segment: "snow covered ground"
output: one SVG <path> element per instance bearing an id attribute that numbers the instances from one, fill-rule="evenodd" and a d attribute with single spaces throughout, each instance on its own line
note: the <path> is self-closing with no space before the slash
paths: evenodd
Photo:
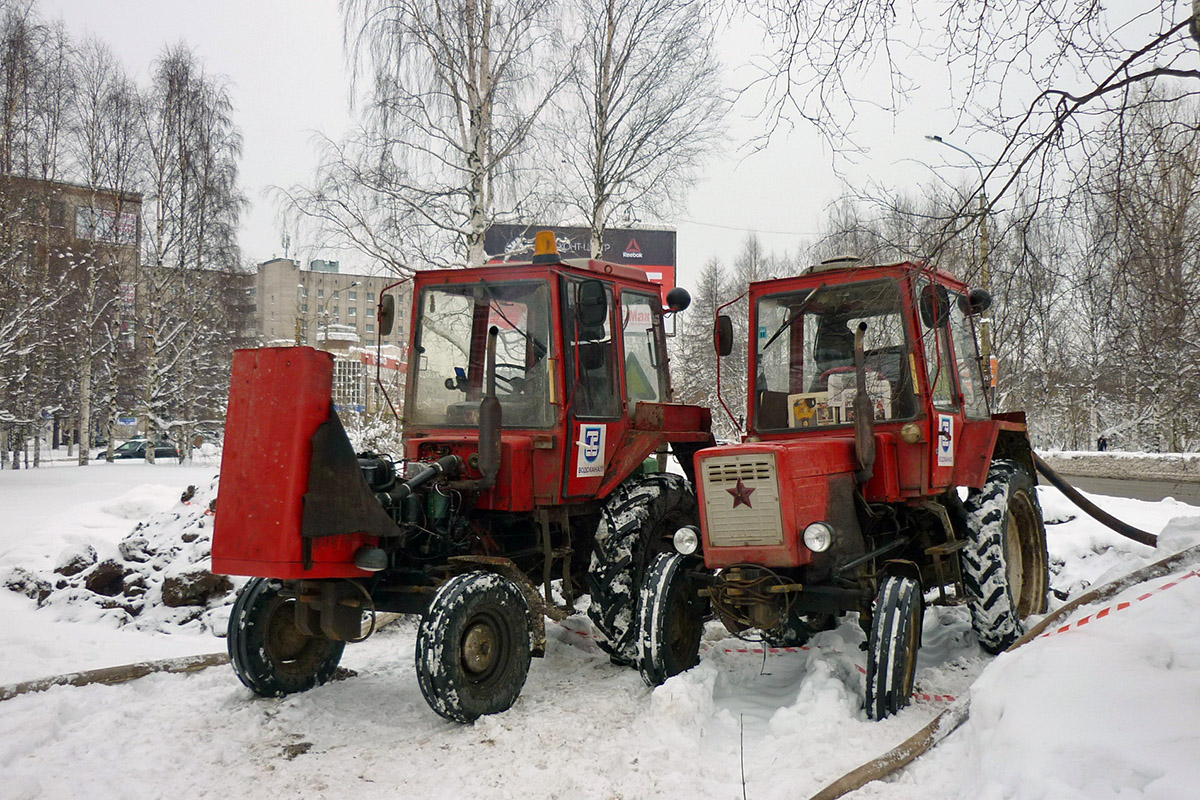
<path id="1" fill-rule="evenodd" d="M 1185 578 L 1195 565 L 1170 577 L 1132 588 L 1106 606 L 1127 600 L 1131 606 L 993 660 L 978 650 L 964 609 L 929 609 L 916 684 L 924 698 L 886 722 L 870 723 L 862 712 L 862 635 L 851 622 L 817 637 L 809 650 L 762 654 L 710 627 L 701 665 L 651 692 L 634 672 L 613 666 L 590 639 L 584 614 L 549 627 L 548 657 L 535 659 L 523 695 L 512 710 L 465 727 L 445 722 L 425 707 L 412 669 L 415 623 L 405 619 L 346 651 L 342 664 L 357 674 L 301 695 L 280 699 L 256 699 L 225 666 L 190 675 L 156 675 L 118 686 L 61 687 L 0 702 L 0 798 L 132 797 L 499 798 L 802 798 L 917 731 L 946 706 L 945 696 L 971 697 L 971 717 L 961 729 L 897 776 L 851 795 L 860 798 L 1055 798 L 1190 798 L 1200 784 L 1200 576 Z M 17 571 L 44 577 L 73 553 L 94 549 L 97 561 L 129 554 L 131 537 L 203 533 L 205 495 L 216 466 L 126 463 L 0 473 L 0 582 Z M 52 588 L 43 606 L 21 594 L 0 589 L 0 684 L 139 660 L 221 651 L 219 594 L 201 614 L 166 613 L 151 602 L 162 585 L 156 574 L 182 570 L 178 563 L 152 569 L 164 555 L 188 563 L 205 541 L 202 534 L 187 547 L 157 548 L 145 562 L 146 590 L 139 600 L 105 605 L 74 587 Z M 1157 551 L 1124 540 L 1078 513 L 1056 490 L 1040 486 L 1058 593 L 1069 596 L 1200 541 L 1200 509 L 1168 500 L 1156 503 L 1100 498 L 1107 511 L 1162 536 Z M 186 504 L 180 499 L 189 485 L 199 490 Z"/>

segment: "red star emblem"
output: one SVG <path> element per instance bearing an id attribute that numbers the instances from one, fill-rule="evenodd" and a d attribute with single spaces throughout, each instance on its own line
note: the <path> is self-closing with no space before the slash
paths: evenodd
<path id="1" fill-rule="evenodd" d="M 725 490 L 734 497 L 733 508 L 743 504 L 751 508 L 750 495 L 756 490 L 753 488 L 749 488 L 744 485 L 743 481 L 739 477 L 735 488 Z"/>

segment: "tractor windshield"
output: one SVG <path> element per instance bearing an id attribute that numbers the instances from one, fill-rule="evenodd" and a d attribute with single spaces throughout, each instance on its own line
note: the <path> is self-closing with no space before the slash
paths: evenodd
<path id="1" fill-rule="evenodd" d="M 860 324 L 866 324 L 864 336 L 866 387 L 878 421 L 914 417 L 917 406 L 899 282 L 890 278 L 873 281 L 830 285 L 762 297 L 756 305 L 757 363 L 753 389 L 755 429 L 762 430 L 796 429 L 852 424 L 856 378 L 854 362 L 854 337 Z"/>
<path id="2" fill-rule="evenodd" d="M 484 393 L 487 332 L 494 325 L 499 331 L 496 356 L 496 393 L 502 407 L 504 427 L 548 427 L 554 423 L 549 369 L 551 305 L 549 285 L 545 281 L 490 282 L 482 281 L 426 287 L 416 300 L 418 311 L 414 338 L 412 402 L 406 413 L 407 422 L 419 425 L 477 426 L 480 401 Z"/>

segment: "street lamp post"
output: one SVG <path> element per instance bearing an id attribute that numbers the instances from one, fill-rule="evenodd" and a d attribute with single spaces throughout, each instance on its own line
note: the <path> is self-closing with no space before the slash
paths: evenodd
<path id="1" fill-rule="evenodd" d="M 990 291 L 989 242 L 989 232 L 987 222 L 988 204 L 986 190 L 986 181 L 983 165 L 972 153 L 947 141 L 937 135 L 926 135 L 926 139 L 946 146 L 966 156 L 975 164 L 980 176 L 979 201 L 980 280 L 981 288 Z M 988 378 L 985 389 L 990 398 L 995 377 L 991 359 L 990 318 L 985 315 L 980 318 L 980 352 L 982 363 L 986 370 Z"/>

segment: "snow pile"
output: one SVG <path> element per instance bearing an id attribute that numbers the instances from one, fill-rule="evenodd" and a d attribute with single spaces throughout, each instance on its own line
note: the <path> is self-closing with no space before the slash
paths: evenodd
<path id="1" fill-rule="evenodd" d="M 0 585 L 35 600 L 39 608 L 53 610 L 55 619 L 70 622 L 96 622 L 117 627 L 130 626 L 138 630 L 211 632 L 223 635 L 233 597 L 234 584 L 229 577 L 213 575 L 208 568 L 217 482 L 215 476 L 206 484 L 187 486 L 180 495 L 177 489 L 154 485 L 142 485 L 98 506 L 100 513 L 134 524 L 133 529 L 115 543 L 80 540 L 68 542 L 49 566 L 39 569 L 16 566 L 0 572 Z M 176 495 L 173 502 L 168 499 L 168 492 Z"/>
<path id="2" fill-rule="evenodd" d="M 1200 779 L 1195 722 L 1200 714 L 1200 578 L 1193 565 L 1179 572 L 1132 588 L 1099 606 L 1077 611 L 1072 620 L 1094 615 L 1087 624 L 997 657 L 971 687 L 970 718 L 962 728 L 888 787 L 882 785 L 862 792 L 863 797 L 908 797 L 897 787 L 928 787 L 930 782 L 947 788 L 945 796 L 1079 800 L 1124 797 L 1172 799 L 1194 796 Z M 1159 557 L 1200 540 L 1196 518 L 1172 522 L 1163 533 Z M 1094 616 L 1105 607 L 1111 610 L 1102 617 Z"/>

